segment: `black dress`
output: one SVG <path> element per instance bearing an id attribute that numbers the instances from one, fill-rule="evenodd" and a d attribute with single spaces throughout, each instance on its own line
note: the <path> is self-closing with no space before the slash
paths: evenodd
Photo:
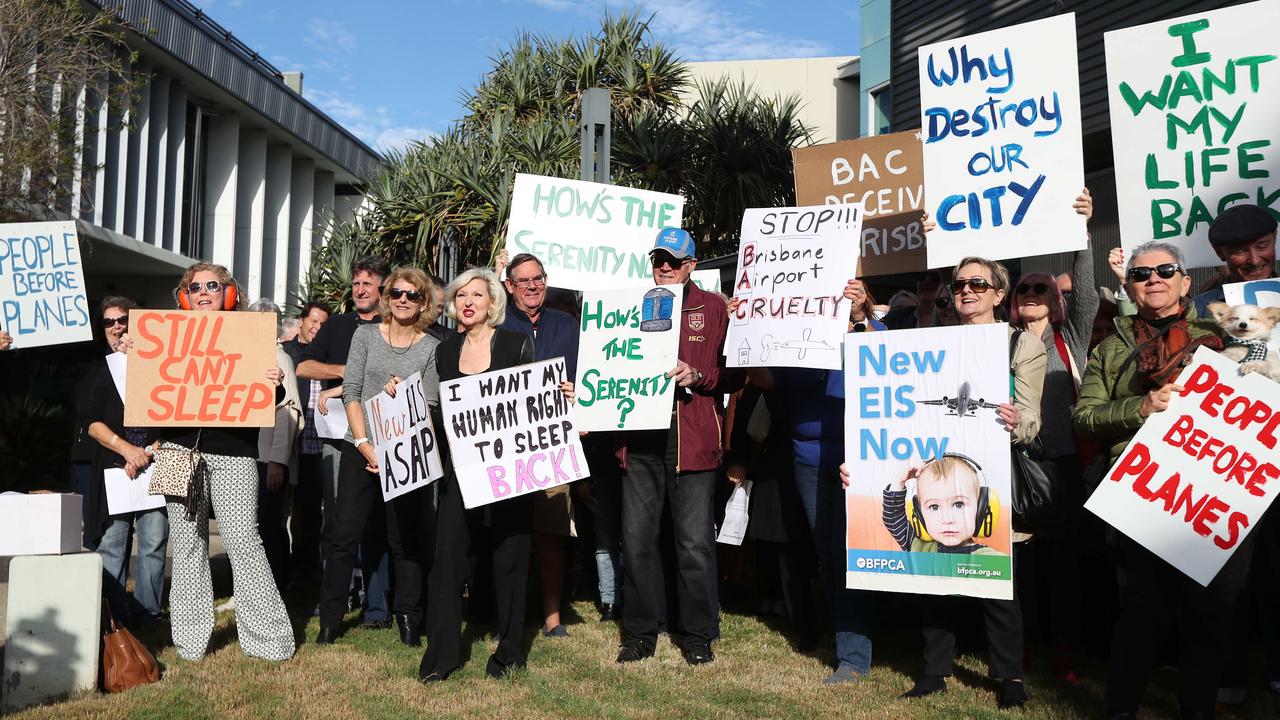
<path id="1" fill-rule="evenodd" d="M 429 575 L 426 620 L 427 647 L 418 670 L 422 680 L 443 679 L 461 666 L 462 595 L 468 575 L 477 533 L 485 532 L 485 512 L 489 512 L 492 553 L 493 583 L 495 594 L 497 649 L 489 659 L 486 672 L 495 677 L 512 668 L 525 666 L 526 658 L 522 642 L 533 509 L 533 495 L 525 495 L 466 511 L 455 472 L 451 466 L 440 484 L 434 561 Z M 487 372 L 534 362 L 533 339 L 523 334 L 496 327 L 490 346 L 491 360 Z M 437 368 L 441 384 L 464 376 L 458 365 L 466 335 L 454 333 L 437 348 Z"/>

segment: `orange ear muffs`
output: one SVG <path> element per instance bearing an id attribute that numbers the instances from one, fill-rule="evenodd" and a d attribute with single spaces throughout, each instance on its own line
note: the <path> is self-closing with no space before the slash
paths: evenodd
<path id="1" fill-rule="evenodd" d="M 224 301 L 223 310 L 235 310 L 238 305 L 238 287 L 234 281 L 224 287 Z M 176 289 L 176 298 L 179 308 L 185 310 L 192 310 L 192 305 L 190 297 L 185 287 Z"/>

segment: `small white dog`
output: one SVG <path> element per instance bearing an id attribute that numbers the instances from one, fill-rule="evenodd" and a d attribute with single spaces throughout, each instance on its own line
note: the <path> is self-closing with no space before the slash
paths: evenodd
<path id="1" fill-rule="evenodd" d="M 1241 364 L 1240 374 L 1254 372 L 1260 373 L 1280 383 L 1280 357 L 1275 353 L 1269 352 L 1268 343 L 1274 330 L 1280 323 L 1280 308 L 1260 308 L 1254 305 L 1245 305 L 1230 306 L 1225 303 L 1210 303 L 1208 309 L 1213 318 L 1226 334 L 1227 346 L 1221 354 Z"/>

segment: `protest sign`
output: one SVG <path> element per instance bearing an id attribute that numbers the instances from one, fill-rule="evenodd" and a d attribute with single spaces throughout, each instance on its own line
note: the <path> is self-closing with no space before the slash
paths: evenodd
<path id="1" fill-rule="evenodd" d="M 586 291 L 644 284 L 652 281 L 652 269 L 648 255 L 662 227 L 680 227 L 684 202 L 682 196 L 597 183 L 524 174 L 516 174 L 506 244 L 509 254 L 531 253 L 542 261 L 551 286 Z"/>
<path id="2" fill-rule="evenodd" d="M 1223 286 L 1225 301 L 1231 305 L 1249 304 L 1264 308 L 1280 307 L 1280 278 L 1271 278 L 1263 280 L 1227 284 Z M 1280 356 L 1280 330 L 1273 329 L 1268 345 L 1271 351 Z"/>
<path id="3" fill-rule="evenodd" d="M 461 378 L 440 383 L 445 428 L 449 441 L 451 456 L 465 507 L 473 508 L 573 482 L 590 476 L 571 405 L 558 386 L 567 379 L 564 357 Z"/>
<path id="4" fill-rule="evenodd" d="M 690 275 L 690 281 L 704 291 L 716 293 L 721 293 L 720 271 L 717 269 L 710 269 L 708 270 L 694 270 Z"/>
<path id="5" fill-rule="evenodd" d="M 92 319 L 84 287 L 84 273 L 75 221 L 0 224 L 0 328 L 11 335 L 14 348 L 28 348 L 92 340 Z"/>
<path id="6" fill-rule="evenodd" d="M 847 492 L 847 587 L 885 591 L 1008 599 L 1013 598 L 1010 502 L 1010 437 L 996 411 L 999 403 L 1009 401 L 1009 340 L 1007 324 L 993 324 L 849 334 L 845 340 L 845 456 L 851 479 Z"/>
<path id="7" fill-rule="evenodd" d="M 1280 16 L 1280 0 L 1263 0 L 1104 33 L 1106 68 L 1121 240 L 1125 250 L 1155 238 L 1180 246 L 1190 268 L 1221 265 L 1208 240 L 1208 228 L 1219 213 L 1236 203 L 1254 203 L 1280 216 L 1280 151 L 1276 147 L 1276 118 L 1280 113 L 1280 62 L 1276 62 L 1275 19 Z"/>
<path id="8" fill-rule="evenodd" d="M 230 427 L 267 427 L 275 425 L 275 388 L 266 377 L 267 370 L 277 366 L 276 343 L 277 320 L 275 313 L 219 311 L 214 312 L 131 309 L 128 323 L 135 343 L 127 361 L 124 425 L 136 427 L 179 426 Z"/>
<path id="9" fill-rule="evenodd" d="M 584 292 L 575 392 L 577 407 L 575 411 L 579 429 L 585 431 L 669 429 L 676 384 L 665 374 L 676 367 L 681 329 L 682 297 L 679 286 L 643 286 L 632 288 Z M 691 324 L 703 322 L 702 318 L 690 317 Z"/>
<path id="10" fill-rule="evenodd" d="M 154 466 L 149 466 L 135 478 L 129 478 L 124 468 L 105 468 L 103 472 L 104 488 L 106 493 L 109 515 L 115 515 L 164 508 L 166 501 L 165 495 L 150 495 L 149 490 L 151 475 Z"/>
<path id="11" fill-rule="evenodd" d="M 926 209 L 937 224 L 927 243 L 928 267 L 950 266 L 968 255 L 996 260 L 1084 249 L 1086 241 L 1086 221 L 1071 206 L 1084 187 L 1075 13 L 1064 13 L 1050 18 L 950 40 L 919 48 Z"/>
<path id="12" fill-rule="evenodd" d="M 925 237 L 922 227 L 924 200 L 923 160 L 919 130 L 915 130 L 792 149 L 797 205 L 862 204 L 864 212 L 860 249 L 861 259 L 859 275 L 863 277 L 896 273 L 923 271 L 926 267 Z"/>
<path id="13" fill-rule="evenodd" d="M 1176 381 L 1184 390 L 1172 398 L 1166 410 L 1150 415 L 1084 506 L 1109 524 L 1202 585 L 1208 585 L 1262 517 L 1280 489 L 1280 469 L 1277 465 L 1277 439 L 1280 435 L 1280 384 L 1256 373 L 1240 375 L 1239 365 L 1202 346 Z"/>
<path id="14" fill-rule="evenodd" d="M 742 300 L 732 315 L 725 347 L 727 367 L 783 366 L 837 369 L 841 367 L 840 343 L 846 331 L 851 302 L 842 296 L 848 280 L 858 276 L 858 248 L 862 219 L 861 205 L 835 205 L 792 208 L 748 209 L 744 213 L 733 295 Z"/>
<path id="15" fill-rule="evenodd" d="M 396 396 L 392 397 L 383 392 L 363 403 L 369 440 L 373 444 L 378 464 L 379 478 L 384 501 L 388 501 L 428 485 L 443 476 L 443 468 L 429 406 L 425 397 L 420 373 L 414 373 L 396 385 Z"/>

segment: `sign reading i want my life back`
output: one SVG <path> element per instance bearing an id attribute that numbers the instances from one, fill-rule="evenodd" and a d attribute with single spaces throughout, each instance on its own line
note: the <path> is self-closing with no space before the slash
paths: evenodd
<path id="1" fill-rule="evenodd" d="M 1009 400 L 1009 340 L 1007 324 L 992 324 L 849 334 L 845 340 L 845 456 L 851 479 L 847 494 L 847 586 L 851 588 L 938 595 L 952 594 L 1001 599 L 1013 598 L 1010 511 L 1010 435 L 997 415 L 997 405 Z"/>
<path id="2" fill-rule="evenodd" d="M 543 263 L 551 286 L 586 291 L 645 284 L 653 281 L 649 253 L 661 228 L 681 226 L 684 201 L 682 196 L 598 183 L 524 174 L 516 174 L 506 245 L 510 253 L 532 253 Z"/>
<path id="3" fill-rule="evenodd" d="M 1277 441 L 1280 437 L 1280 384 L 1256 373 L 1241 375 L 1237 364 L 1206 348 L 1200 348 L 1176 381 L 1184 390 L 1172 398 L 1166 410 L 1150 415 L 1088 501 L 1085 508 L 1202 585 L 1207 586 L 1256 525 L 1280 491 Z"/>
<path id="4" fill-rule="evenodd" d="M 1192 268 L 1221 265 L 1208 240 L 1208 226 L 1227 206 L 1251 202 L 1280 215 L 1280 124 L 1280 64 L 1277 60 L 1275 22 L 1280 16 L 1280 0 L 1264 0 L 1109 32 L 1104 35 L 1111 129 L 1122 245 L 1127 249 L 1154 238 L 1179 245 Z"/>
<path id="5" fill-rule="evenodd" d="M 396 386 L 396 394 L 393 398 L 383 391 L 364 403 L 369 438 L 374 447 L 384 502 L 424 487 L 443 476 L 443 467 L 440 457 L 429 405 L 425 397 L 420 373 L 414 373 Z"/>
<path id="6" fill-rule="evenodd" d="M 590 476 L 571 405 L 558 386 L 568 379 L 563 357 L 441 382 L 441 402 L 451 455 L 465 507 L 474 508 L 572 482 Z"/>
<path id="7" fill-rule="evenodd" d="M 855 204 L 745 210 L 733 292 L 741 300 L 731 317 L 726 342 L 726 366 L 733 367 L 779 366 L 836 369 L 841 367 L 840 343 L 846 332 L 851 303 L 842 294 L 849 279 L 858 277 L 859 245 L 862 222 L 862 206 Z"/>
<path id="8" fill-rule="evenodd" d="M 927 241 L 928 267 L 947 267 L 968 256 L 1002 259 L 1084 249 L 1087 223 L 1071 206 L 1084 187 L 1075 14 L 1067 14 L 920 47 L 919 56 L 926 208 L 938 225 Z"/>
<path id="9" fill-rule="evenodd" d="M 73 221 L 0 224 L 0 328 L 11 335 L 14 348 L 28 348 L 92 340 L 91 316 L 84 287 L 84 275 L 76 226 Z"/>

